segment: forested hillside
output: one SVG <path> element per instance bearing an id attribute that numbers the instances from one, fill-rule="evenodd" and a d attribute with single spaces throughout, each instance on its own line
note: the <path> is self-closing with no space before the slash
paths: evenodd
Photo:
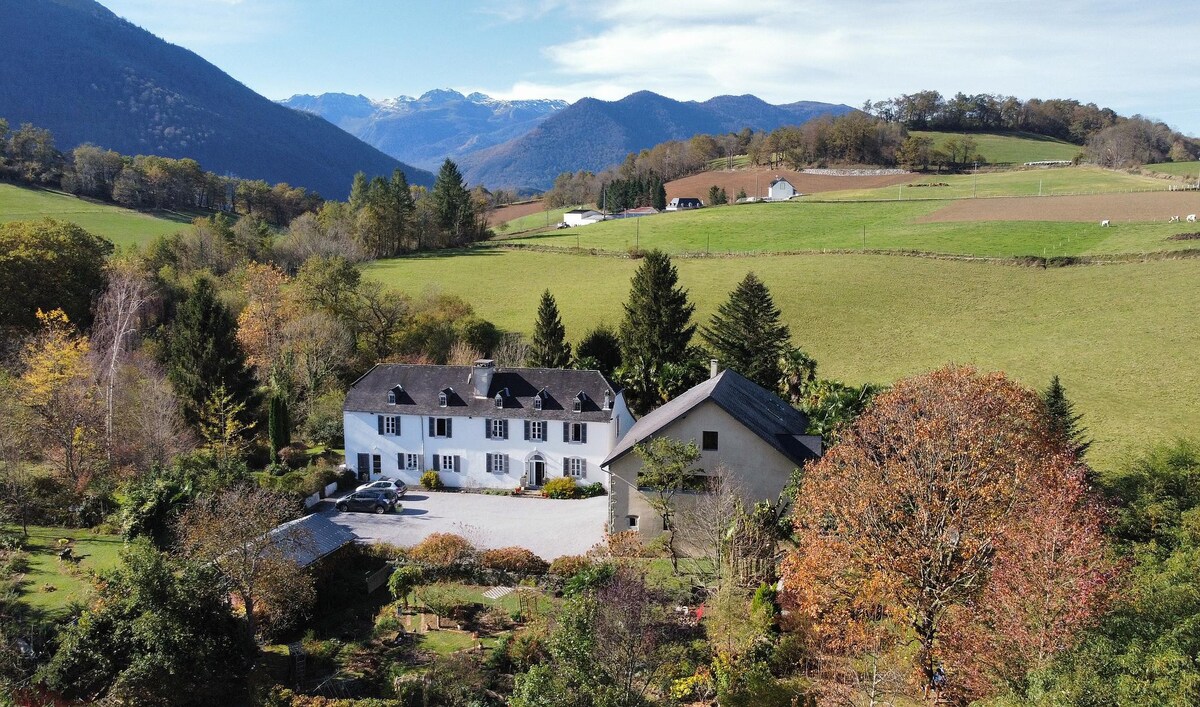
<path id="1" fill-rule="evenodd" d="M 327 197 L 344 198 L 356 171 L 385 176 L 402 167 L 412 184 L 431 185 L 432 174 L 404 165 L 319 118 L 282 107 L 258 95 L 194 53 L 168 43 L 123 20 L 92 0 L 0 0 L 0 46 L 4 46 L 4 61 L 0 63 L 0 114 L 15 128 L 26 121 L 48 129 L 57 137 L 57 148 L 67 150 L 85 142 L 130 155 L 145 154 L 195 159 L 217 173 L 306 187 Z"/>

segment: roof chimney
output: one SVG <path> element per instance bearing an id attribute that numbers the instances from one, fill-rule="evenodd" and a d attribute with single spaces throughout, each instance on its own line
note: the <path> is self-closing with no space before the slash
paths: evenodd
<path id="1" fill-rule="evenodd" d="M 719 366 L 718 359 L 714 358 L 710 358 L 710 378 L 716 378 L 719 373 Z"/>
<path id="2" fill-rule="evenodd" d="M 475 398 L 483 398 L 488 397 L 493 376 L 495 372 L 495 361 L 491 359 L 480 359 L 474 361 L 470 379 L 473 384 L 473 393 Z"/>

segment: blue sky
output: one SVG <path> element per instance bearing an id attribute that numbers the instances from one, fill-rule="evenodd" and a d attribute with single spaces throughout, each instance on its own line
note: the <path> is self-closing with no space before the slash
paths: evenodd
<path id="1" fill-rule="evenodd" d="M 188 47 L 261 94 L 277 99 L 297 93 L 348 92 L 381 99 L 446 87 L 507 98 L 615 99 L 644 88 L 675 98 L 703 100 L 715 95 L 752 93 L 774 103 L 811 99 L 852 105 L 925 89 L 1011 94 L 1021 98 L 1071 98 L 1160 119 L 1189 134 L 1200 136 L 1200 16 L 1191 2 L 1156 0 L 759 0 L 741 3 L 724 0 L 442 0 L 99 0 L 111 10 L 167 40 Z"/>

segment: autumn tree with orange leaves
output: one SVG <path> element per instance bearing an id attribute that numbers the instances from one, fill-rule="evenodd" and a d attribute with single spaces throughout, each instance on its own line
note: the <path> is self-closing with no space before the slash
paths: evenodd
<path id="1" fill-rule="evenodd" d="M 980 374 L 971 368 L 951 366 L 903 381 L 877 399 L 820 462 L 808 469 L 795 507 L 796 550 L 784 561 L 782 602 L 789 611 L 790 627 L 804 637 L 817 661 L 816 676 L 830 699 L 842 699 L 846 689 L 862 683 L 861 665 L 894 661 L 912 640 L 918 647 L 910 685 L 916 694 L 964 697 L 999 691 L 1012 675 L 1060 651 L 1102 605 L 1103 590 L 1113 576 L 1102 546 L 1099 515 L 1083 483 L 1082 467 L 1052 431 L 1040 397 L 998 373 Z M 984 644 L 997 646 L 993 652 L 971 655 Z"/>

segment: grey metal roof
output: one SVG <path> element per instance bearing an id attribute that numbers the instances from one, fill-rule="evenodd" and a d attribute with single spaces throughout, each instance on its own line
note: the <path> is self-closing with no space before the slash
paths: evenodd
<path id="1" fill-rule="evenodd" d="M 301 567 L 306 567 L 344 546 L 357 540 L 358 536 L 349 530 L 334 523 L 324 516 L 314 514 L 282 524 L 270 531 L 270 536 L 277 541 L 282 543 L 285 550 Z"/>
<path id="2" fill-rule="evenodd" d="M 731 416 L 798 465 L 820 456 L 820 437 L 807 436 L 808 418 L 776 395 L 729 369 L 694 387 L 638 420 L 619 442 L 601 466 L 606 466 L 633 450 L 635 445 L 653 436 L 673 421 L 710 399 Z"/>
<path id="3" fill-rule="evenodd" d="M 605 422 L 612 420 L 612 410 L 602 410 L 605 391 L 616 401 L 616 392 L 599 371 L 533 368 L 496 368 L 486 398 L 476 398 L 470 377 L 475 369 L 471 366 L 449 366 L 402 364 L 378 364 L 351 385 L 344 404 L 344 411 L 450 417 L 455 416 L 519 419 L 536 419 Z M 580 392 L 585 393 L 581 413 L 573 412 L 573 400 Z M 401 387 L 396 404 L 388 404 L 388 392 L 397 386 Z M 447 407 L 439 406 L 439 392 L 451 388 L 447 396 Z M 544 391 L 541 411 L 534 410 L 534 397 Z M 503 408 L 494 407 L 496 393 L 502 393 Z"/>

